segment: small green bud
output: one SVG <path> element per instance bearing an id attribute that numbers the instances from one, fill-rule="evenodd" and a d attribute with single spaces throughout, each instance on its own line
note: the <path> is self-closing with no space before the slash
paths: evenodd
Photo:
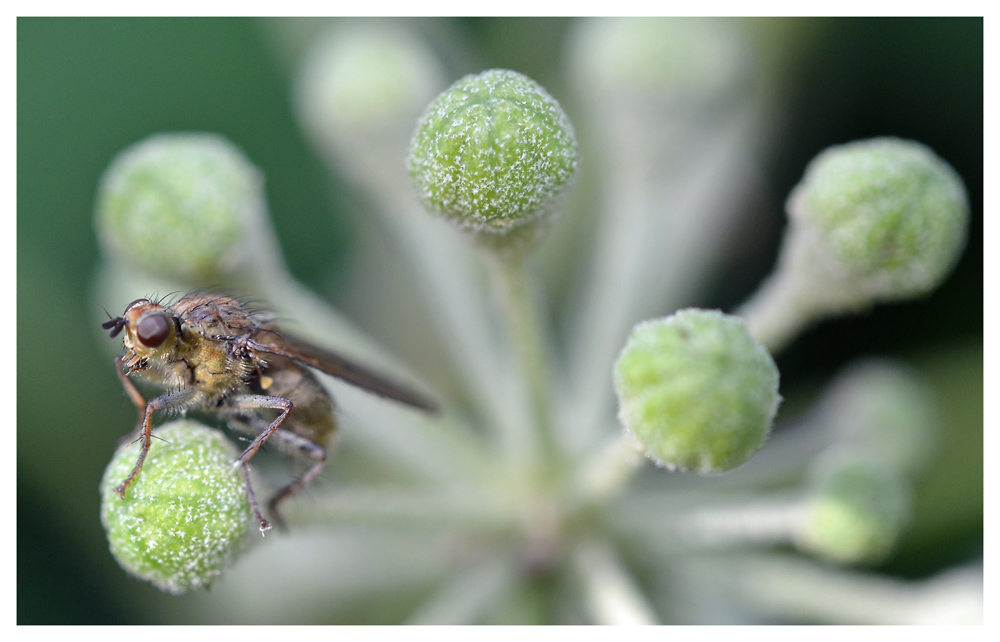
<path id="1" fill-rule="evenodd" d="M 151 137 L 125 150 L 114 159 L 101 180 L 96 211 L 96 228 L 106 256 L 156 275 L 202 285 L 226 282 L 226 275 L 244 258 L 248 233 L 263 209 L 262 180 L 258 172 L 238 149 L 220 136 L 209 134 L 164 134 Z"/>
<path id="2" fill-rule="evenodd" d="M 819 421 L 833 433 L 832 439 L 843 445 L 850 445 L 859 450 L 870 453 L 897 470 L 909 474 L 916 473 L 931 459 L 936 441 L 936 413 L 931 392 L 913 371 L 901 364 L 886 360 L 868 359 L 849 366 L 830 386 L 819 405 Z"/>
<path id="3" fill-rule="evenodd" d="M 522 74 L 505 70 L 490 70 L 460 79 L 434 100 L 420 119 L 413 137 L 409 159 L 410 173 L 416 188 L 426 207 L 468 230 L 478 233 L 506 234 L 541 222 L 554 213 L 557 197 L 570 183 L 576 171 L 578 159 L 577 145 L 572 126 L 559 104 L 539 85 Z"/>
<path id="4" fill-rule="evenodd" d="M 132 443 L 120 446 L 106 470 L 101 485 L 101 517 L 113 556 L 125 570 L 169 593 L 178 594 L 197 587 L 207 587 L 218 577 L 240 550 L 251 527 L 255 527 L 241 471 L 232 464 L 239 453 L 221 432 L 190 421 L 182 420 L 167 424 L 154 431 L 155 436 L 140 474 L 129 488 L 124 500 L 115 491 L 136 463 L 137 449 Z"/>
<path id="5" fill-rule="evenodd" d="M 797 543 L 802 549 L 839 563 L 876 563 L 884 559 L 891 551 L 908 517 L 909 507 L 909 493 L 899 474 L 880 461 L 843 452 L 831 452 L 817 463 L 815 478 L 816 495 L 811 501 L 804 526 Z"/>
<path id="6" fill-rule="evenodd" d="M 645 447 L 648 456 L 661 465 L 671 468 L 692 469 L 702 473 L 722 472 L 744 463 L 762 446 L 768 435 L 780 401 L 778 390 L 779 372 L 768 351 L 753 339 L 740 319 L 714 311 L 688 309 L 667 318 L 640 323 L 633 331 L 614 368 L 614 382 L 619 401 L 621 421 Z"/>
<path id="7" fill-rule="evenodd" d="M 968 222 L 968 204 L 962 181 L 952 168 L 926 147 L 915 142 L 891 138 L 880 138 L 852 143 L 827 149 L 809 164 L 803 180 L 789 197 L 788 210 L 790 218 L 813 231 L 821 261 L 842 274 L 840 278 L 863 290 L 871 301 L 901 299 L 927 293 L 939 285 L 955 265 L 965 244 Z"/>

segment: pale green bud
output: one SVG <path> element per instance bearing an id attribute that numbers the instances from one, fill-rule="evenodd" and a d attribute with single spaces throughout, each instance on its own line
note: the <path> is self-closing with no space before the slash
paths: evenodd
<path id="1" fill-rule="evenodd" d="M 444 84 L 440 77 L 438 63 L 426 45 L 402 25 L 383 21 L 370 22 L 351 20 L 337 23 L 312 49 L 303 64 L 298 81 L 297 100 L 302 122 L 313 137 L 324 143 L 336 146 L 358 142 L 384 134 L 400 134 L 403 145 L 411 131 L 413 121 Z"/>
<path id="2" fill-rule="evenodd" d="M 138 448 L 136 444 L 122 444 L 106 469 L 101 484 L 101 517 L 113 555 L 123 569 L 167 592 L 178 594 L 193 588 L 209 586 L 232 561 L 257 523 L 252 515 L 242 475 L 233 463 L 239 453 L 221 432 L 187 420 L 168 423 L 154 431 L 154 438 L 142 469 L 123 500 L 115 490 L 130 473 L 137 460 Z"/>
<path id="3" fill-rule="evenodd" d="M 226 275 L 248 254 L 247 241 L 264 208 L 261 175 L 237 148 L 219 135 L 194 133 L 155 135 L 125 150 L 114 159 L 102 178 L 98 195 L 95 222 L 104 253 L 109 258 L 154 275 L 200 285 L 218 284 L 227 280 Z"/>
<path id="4" fill-rule="evenodd" d="M 819 261 L 823 262 L 845 282 L 872 301 L 900 299 L 924 294 L 937 287 L 952 270 L 965 244 L 969 217 L 966 193 L 960 177 L 928 148 L 916 142 L 892 138 L 880 138 L 851 143 L 826 150 L 810 163 L 803 179 L 790 196 L 787 210 L 793 222 L 811 231 Z"/>
<path id="5" fill-rule="evenodd" d="M 469 231 L 497 235 L 539 224 L 554 213 L 557 197 L 570 183 L 576 171 L 578 159 L 577 145 L 572 126 L 559 104 L 539 85 L 522 74 L 506 70 L 490 70 L 460 79 L 434 100 L 420 119 L 413 137 L 409 162 L 411 177 L 426 207 Z"/>
<path id="6" fill-rule="evenodd" d="M 880 562 L 891 552 L 908 518 L 910 499 L 908 490 L 899 474 L 879 460 L 838 451 L 830 453 L 819 461 L 815 468 L 815 497 L 810 501 L 804 525 L 797 542 L 800 548 L 836 562 L 851 564 Z"/>
<path id="7" fill-rule="evenodd" d="M 932 393 L 913 371 L 902 364 L 887 360 L 869 359 L 851 365 L 831 384 L 820 403 L 818 420 L 832 433 L 831 439 L 877 457 L 888 465 L 902 472 L 910 474 L 917 472 L 932 458 L 937 438 L 936 430 L 937 416 Z"/>
<path id="8" fill-rule="evenodd" d="M 763 445 L 769 433 L 780 402 L 778 370 L 767 350 L 751 336 L 740 319 L 714 311 L 688 309 L 663 319 L 644 322 L 635 327 L 614 368 L 614 382 L 620 405 L 620 419 L 644 447 L 648 456 L 661 465 L 671 468 L 691 469 L 703 473 L 722 472 L 744 463 Z"/>
<path id="9" fill-rule="evenodd" d="M 573 38 L 570 60 L 576 81 L 584 91 L 596 94 L 614 94 L 636 102 L 635 109 L 642 109 L 643 99 L 657 110 L 671 107 L 698 110 L 731 103 L 747 82 L 752 67 L 750 54 L 734 25 L 720 19 L 706 18 L 595 18 L 580 20 Z"/>
<path id="10" fill-rule="evenodd" d="M 883 137 L 830 148 L 811 162 L 801 183 L 793 190 L 786 205 L 790 221 L 785 236 L 777 271 L 739 312 L 754 332 L 773 352 L 781 348 L 808 324 L 825 317 L 860 310 L 879 302 L 913 297 L 928 293 L 945 279 L 958 260 L 966 239 L 969 215 L 964 186 L 953 170 L 925 147 L 915 142 Z"/>

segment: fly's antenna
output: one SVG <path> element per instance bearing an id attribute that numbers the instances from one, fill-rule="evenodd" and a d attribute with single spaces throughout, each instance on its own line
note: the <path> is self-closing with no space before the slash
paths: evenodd
<path id="1" fill-rule="evenodd" d="M 109 319 L 107 322 L 102 323 L 102 328 L 110 331 L 109 336 L 112 338 L 116 337 L 123 329 L 126 323 L 125 319 L 122 317 L 113 317 L 106 311 L 108 310 L 102 308 Z"/>

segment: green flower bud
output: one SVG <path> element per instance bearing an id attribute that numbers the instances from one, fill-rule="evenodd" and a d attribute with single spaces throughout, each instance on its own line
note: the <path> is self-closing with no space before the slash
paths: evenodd
<path id="1" fill-rule="evenodd" d="M 744 463 L 762 446 L 768 435 L 780 401 L 777 368 L 767 350 L 753 339 L 740 319 L 714 311 L 688 309 L 667 318 L 640 323 L 633 331 L 614 368 L 615 387 L 619 400 L 621 421 L 645 447 L 648 456 L 661 465 L 671 468 L 692 469 L 702 473 L 722 472 Z"/>
<path id="2" fill-rule="evenodd" d="M 466 229 L 479 233 L 503 234 L 539 223 L 554 213 L 557 197 L 570 183 L 577 168 L 578 152 L 572 125 L 558 103 L 533 81 L 521 74 L 505 70 L 492 70 L 461 78 L 433 101 L 420 119 L 412 141 L 409 161 L 411 177 L 425 206 Z"/>
<path id="3" fill-rule="evenodd" d="M 811 162 L 801 183 L 795 189 L 788 200 L 788 211 L 792 221 L 812 230 L 816 243 L 817 258 L 873 301 L 907 298 L 927 293 L 939 285 L 954 267 L 965 244 L 969 216 L 966 194 L 961 180 L 952 168 L 926 147 L 915 142 L 891 138 L 880 138 L 829 148 Z"/>
<path id="4" fill-rule="evenodd" d="M 899 474 L 879 461 L 842 452 L 834 452 L 821 459 L 816 468 L 816 495 L 807 510 L 806 520 L 797 542 L 800 548 L 836 562 L 853 564 L 878 562 L 885 558 L 892 549 L 908 517 L 909 507 L 909 493 Z"/>
<path id="5" fill-rule="evenodd" d="M 818 420 L 833 433 L 832 440 L 871 454 L 895 469 L 910 474 L 917 472 L 931 459 L 936 441 L 936 410 L 932 402 L 932 393 L 913 371 L 901 364 L 886 360 L 870 359 L 851 365 L 833 382 L 820 403 Z"/>
<path id="6" fill-rule="evenodd" d="M 154 431 L 155 436 L 142 469 L 123 500 L 115 490 L 129 474 L 136 462 L 137 448 L 131 444 L 121 445 L 106 470 L 101 485 L 101 517 L 113 556 L 126 571 L 170 593 L 179 594 L 192 588 L 209 586 L 238 553 L 252 527 L 256 529 L 241 472 L 232 464 L 239 453 L 221 432 L 190 421 L 182 420 L 167 424 Z"/>
<path id="7" fill-rule="evenodd" d="M 707 107 L 730 104 L 745 85 L 751 69 L 749 52 L 733 25 L 721 19 L 703 18 L 599 18 L 579 21 L 576 35 L 572 40 L 574 53 L 571 57 L 577 82 L 583 90 L 599 94 L 624 94 L 640 108 L 642 100 L 653 101 L 657 110 L 669 107 L 703 110 Z"/>
<path id="8" fill-rule="evenodd" d="M 438 66 L 427 47 L 400 25 L 351 21 L 339 23 L 312 50 L 303 65 L 298 83 L 298 104 L 303 122 L 317 140 L 338 144 L 346 138 L 370 135 L 400 123 L 408 136 L 414 119 L 444 83 L 439 79 Z"/>
<path id="9" fill-rule="evenodd" d="M 246 238 L 264 208 L 261 176 L 241 152 L 225 139 L 211 134 L 163 134 L 151 137 L 125 150 L 115 158 L 103 176 L 99 189 L 96 216 L 96 228 L 106 256 L 156 275 L 202 285 L 224 283 L 226 276 L 248 253 Z"/>

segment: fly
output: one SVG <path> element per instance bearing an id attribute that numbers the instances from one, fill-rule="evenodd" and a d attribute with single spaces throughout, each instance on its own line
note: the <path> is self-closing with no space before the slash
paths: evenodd
<path id="1" fill-rule="evenodd" d="M 116 358 L 117 372 L 126 392 L 141 414 L 130 438 L 137 434 L 141 447 L 136 466 L 115 491 L 123 498 L 139 474 L 150 447 L 153 418 L 156 412 L 184 413 L 195 408 L 216 414 L 234 428 L 256 436 L 236 460 L 244 477 L 249 501 L 262 533 L 272 527 L 259 508 L 250 484 L 248 463 L 262 445 L 271 438 L 293 452 L 305 454 L 312 462 L 303 475 L 278 490 L 269 501 L 269 516 L 281 525 L 277 504 L 308 484 L 321 470 L 326 460 L 326 445 L 337 429 L 333 399 L 309 369 L 315 369 L 384 397 L 432 413 L 437 406 L 426 397 L 350 361 L 279 332 L 268 315 L 249 309 L 236 299 L 217 294 L 195 292 L 169 305 L 144 298 L 129 303 L 121 317 L 112 318 L 101 325 L 114 337 L 123 332 L 124 354 Z M 168 391 L 147 401 L 128 377 L 140 374 Z M 277 417 L 269 422 L 257 414 L 265 410 L 278 411 Z"/>

